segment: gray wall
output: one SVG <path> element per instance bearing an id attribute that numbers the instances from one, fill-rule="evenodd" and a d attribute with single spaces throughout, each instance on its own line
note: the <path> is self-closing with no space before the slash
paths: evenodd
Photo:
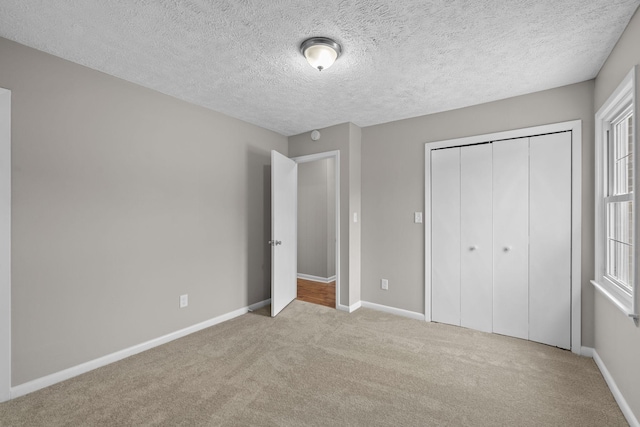
<path id="1" fill-rule="evenodd" d="M 334 158 L 330 158 L 311 162 L 298 164 L 298 273 L 320 277 L 325 279 L 335 275 L 335 197 Z"/>
<path id="2" fill-rule="evenodd" d="M 10 399 L 11 375 L 11 350 L 9 345 L 11 338 L 11 274 L 10 270 L 11 248 L 10 238 L 11 230 L 11 209 L 10 205 L 11 187 L 11 174 L 10 165 L 11 149 L 10 145 L 11 133 L 11 94 L 8 90 L 0 88 L 0 236 L 2 236 L 0 240 L 0 403 Z"/>
<path id="3" fill-rule="evenodd" d="M 350 123 L 346 123 L 321 129 L 321 137 L 319 141 L 312 141 L 309 132 L 289 137 L 289 156 L 294 157 L 337 150 L 340 151 L 340 273 L 340 292 L 338 304 L 345 306 L 352 305 L 360 300 L 360 271 L 360 247 L 359 236 L 360 222 L 354 224 L 351 220 L 355 211 L 360 217 L 360 153 L 361 147 L 360 138 L 360 128 Z"/>
<path id="4" fill-rule="evenodd" d="M 12 158 L 13 191 L 12 378 L 15 386 L 212 318 L 270 297 L 270 252 L 266 242 L 270 238 L 269 169 L 271 148 L 287 154 L 287 138 L 241 121 L 201 108 L 0 38 L 0 86 L 12 90 L 13 123 Z M 179 294 L 189 294 L 189 307 L 179 310 Z"/>
<path id="5" fill-rule="evenodd" d="M 634 413 L 636 418 L 640 418 L 640 389 L 638 385 L 640 381 L 640 329 L 608 300 L 596 291 L 595 302 L 595 349 L 602 360 Z M 634 65 L 640 64 L 640 12 L 637 11 L 595 80 L 595 112 L 599 109 Z M 640 102 L 640 81 L 636 81 L 637 89 L 636 102 Z M 592 269 L 589 277 L 593 278 L 595 273 Z"/>
<path id="6" fill-rule="evenodd" d="M 582 120 L 583 143 L 582 252 L 582 335 L 583 345 L 593 346 L 593 288 L 590 283 L 593 267 L 593 154 L 593 80 L 573 85 L 466 108 L 368 127 L 362 129 L 362 300 L 420 313 L 424 313 L 424 226 L 413 222 L 415 212 L 424 211 L 424 161 L 425 143 L 578 119 Z M 380 290 L 379 278 L 389 279 L 389 291 Z"/>

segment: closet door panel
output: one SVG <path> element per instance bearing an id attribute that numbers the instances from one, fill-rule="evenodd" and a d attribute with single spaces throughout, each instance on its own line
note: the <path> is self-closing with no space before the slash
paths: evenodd
<path id="1" fill-rule="evenodd" d="M 529 275 L 528 271 L 529 259 L 528 243 L 529 221 L 529 157 L 529 138 L 493 142 L 493 207 L 494 253 L 493 331 L 497 333 L 527 339 L 528 337 L 528 285 Z"/>
<path id="2" fill-rule="evenodd" d="M 461 248 L 460 252 L 461 262 L 461 326 L 488 332 L 492 331 L 493 282 L 492 215 L 492 144 L 481 144 L 461 148 L 460 158 L 461 178 L 461 219 L 460 223 L 461 233 Z"/>
<path id="3" fill-rule="evenodd" d="M 563 348 L 570 349 L 571 275 L 571 132 L 566 132 L 530 138 L 530 256 L 529 279 L 529 339 L 535 341 Z"/>
<path id="4" fill-rule="evenodd" d="M 431 151 L 431 174 L 432 190 L 431 195 L 432 263 L 432 317 L 433 321 L 460 326 L 460 148 L 450 148 Z"/>

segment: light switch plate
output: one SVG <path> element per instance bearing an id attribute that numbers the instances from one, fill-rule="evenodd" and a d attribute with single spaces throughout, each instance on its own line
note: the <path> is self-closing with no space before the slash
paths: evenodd
<path id="1" fill-rule="evenodd" d="M 381 279 L 381 289 L 384 290 L 388 290 L 388 279 Z"/>
<path id="2" fill-rule="evenodd" d="M 180 308 L 183 308 L 188 306 L 188 294 L 185 294 L 180 296 Z"/>
<path id="3" fill-rule="evenodd" d="M 422 223 L 423 221 L 423 219 L 422 212 L 415 212 L 414 215 L 414 222 L 417 223 Z"/>

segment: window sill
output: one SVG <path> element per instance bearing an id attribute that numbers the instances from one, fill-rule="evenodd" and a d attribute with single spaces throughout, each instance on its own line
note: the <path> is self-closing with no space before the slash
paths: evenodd
<path id="1" fill-rule="evenodd" d="M 607 287 L 599 283 L 592 279 L 591 282 L 596 289 L 602 294 L 611 302 L 621 311 L 628 317 L 635 321 L 639 319 L 638 313 L 633 312 L 631 308 L 614 295 Z"/>

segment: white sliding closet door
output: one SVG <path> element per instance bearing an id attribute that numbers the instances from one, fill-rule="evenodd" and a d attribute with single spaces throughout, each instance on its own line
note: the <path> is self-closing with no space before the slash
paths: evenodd
<path id="1" fill-rule="evenodd" d="M 493 273 L 492 258 L 493 254 L 492 215 L 492 144 L 483 144 L 461 147 L 460 157 L 461 191 L 460 197 L 461 205 L 461 217 L 460 222 L 461 236 L 460 255 L 461 259 L 460 310 L 460 325 L 466 327 L 487 332 L 492 332 L 492 304 Z"/>
<path id="2" fill-rule="evenodd" d="M 432 319 L 437 322 L 460 325 L 460 179 L 460 148 L 436 150 L 431 152 L 432 200 L 431 221 L 432 237 Z"/>
<path id="3" fill-rule="evenodd" d="M 528 315 L 529 297 L 528 292 L 529 270 L 529 138 L 493 142 L 493 219 L 494 241 L 493 328 L 494 333 L 528 339 Z"/>
<path id="4" fill-rule="evenodd" d="M 565 132 L 534 137 L 530 138 L 530 259 L 529 282 L 529 339 L 535 341 L 567 349 L 571 346 L 570 318 L 571 314 L 571 132 Z"/>

